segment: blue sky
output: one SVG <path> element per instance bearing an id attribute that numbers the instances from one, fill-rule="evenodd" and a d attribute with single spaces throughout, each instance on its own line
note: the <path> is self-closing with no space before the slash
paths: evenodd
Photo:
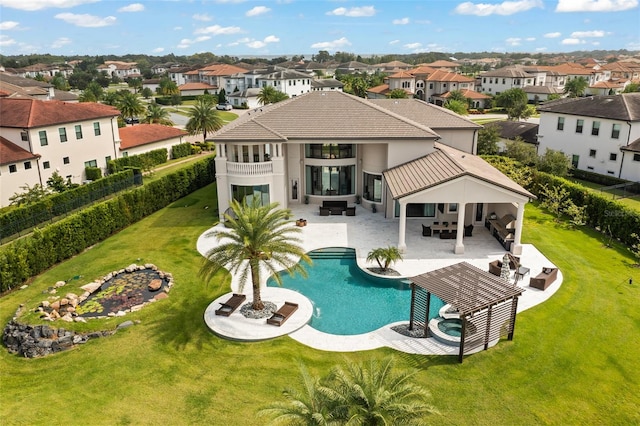
<path id="1" fill-rule="evenodd" d="M 320 50 L 350 52 L 363 55 L 373 54 L 430 52 L 511 52 L 550 53 L 580 50 L 619 49 L 640 50 L 640 0 L 513 0 L 509 1 L 403 0 L 372 1 L 306 0 L 257 1 L 253 0 L 175 0 L 157 1 L 85 0 L 0 0 L 0 53 L 6 55 L 40 53 L 59 55 L 145 54 L 154 55 L 189 55 L 200 52 L 211 52 L 217 55 L 254 56 L 303 54 L 308 58 Z"/>

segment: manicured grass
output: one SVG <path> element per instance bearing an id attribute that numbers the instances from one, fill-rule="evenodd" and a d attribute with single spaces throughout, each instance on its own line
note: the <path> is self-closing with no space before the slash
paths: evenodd
<path id="1" fill-rule="evenodd" d="M 640 195 L 636 195 L 632 197 L 628 197 L 629 193 L 627 191 L 626 195 L 621 189 L 611 189 L 604 191 L 600 191 L 603 185 L 579 179 L 570 177 L 568 180 L 582 185 L 590 189 L 594 190 L 594 192 L 600 193 L 604 195 L 608 194 L 612 195 L 609 197 L 633 209 L 640 211 Z M 620 198 L 621 195 L 628 196 L 625 198 Z"/>
<path id="2" fill-rule="evenodd" d="M 67 285 L 71 289 L 131 263 L 155 263 L 160 269 L 174 273 L 176 284 L 169 297 L 127 317 L 140 323 L 108 338 L 94 340 L 74 350 L 41 359 L 21 359 L 0 349 L 0 424 L 263 424 L 254 417 L 257 408 L 281 398 L 281 389 L 298 382 L 297 359 L 306 363 L 312 374 L 325 375 L 332 365 L 348 360 L 355 362 L 395 354 L 399 366 L 418 368 L 417 380 L 433 393 L 433 403 L 443 414 L 431 422 L 445 425 L 614 424 L 639 424 L 640 382 L 638 333 L 640 329 L 640 270 L 631 267 L 632 257 L 622 248 L 605 249 L 598 234 L 588 231 L 575 231 L 555 223 L 551 217 L 532 205 L 527 206 L 524 240 L 534 244 L 559 266 L 565 278 L 563 286 L 550 300 L 519 315 L 513 342 L 502 342 L 490 350 L 467 357 L 462 365 L 453 357 L 408 355 L 387 349 L 345 354 L 324 352 L 308 348 L 287 337 L 256 343 L 229 342 L 209 333 L 203 321 L 203 312 L 212 299 L 228 290 L 228 276 L 206 286 L 197 275 L 201 259 L 195 248 L 196 238 L 216 221 L 210 206 L 215 204 L 215 184 L 179 201 L 74 258 L 37 277 L 29 288 L 0 297 L 0 322 L 7 323 L 21 302 L 30 309 L 43 298 L 42 290 L 61 279 L 82 275 Z M 113 319 L 103 322 L 91 322 L 82 329 L 113 328 L 124 319 Z"/>

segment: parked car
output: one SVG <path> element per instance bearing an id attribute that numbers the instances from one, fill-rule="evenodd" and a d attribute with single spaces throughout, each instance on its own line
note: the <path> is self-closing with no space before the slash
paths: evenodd
<path id="1" fill-rule="evenodd" d="M 216 107 L 217 110 L 222 110 L 229 111 L 233 109 L 232 105 L 228 103 L 218 103 Z"/>
<path id="2" fill-rule="evenodd" d="M 126 117 L 125 119 L 125 123 L 128 124 L 139 124 L 139 122 L 140 122 L 138 117 Z"/>

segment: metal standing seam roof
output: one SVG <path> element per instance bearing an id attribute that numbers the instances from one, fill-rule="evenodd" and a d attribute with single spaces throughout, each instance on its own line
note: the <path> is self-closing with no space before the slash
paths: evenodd
<path id="1" fill-rule="evenodd" d="M 384 171 L 383 175 L 394 199 L 398 199 L 430 188 L 463 176 L 470 176 L 531 199 L 537 198 L 521 186 L 513 181 L 481 158 L 473 155 L 439 143 L 435 143 L 435 151 L 422 157 Z"/>
<path id="2" fill-rule="evenodd" d="M 318 91 L 304 94 L 278 103 L 257 108 L 247 113 L 211 136 L 214 141 L 227 141 L 266 140 L 276 134 L 288 140 L 296 139 L 303 140 L 382 140 L 389 141 L 403 139 L 435 140 L 440 136 L 429 127 L 361 98 L 338 91 L 325 92 Z M 253 127 L 246 124 L 253 123 Z"/>
<path id="3" fill-rule="evenodd" d="M 445 267 L 410 278 L 411 282 L 437 296 L 446 303 L 450 304 L 457 309 L 462 316 L 483 310 L 490 306 L 519 296 L 525 290 L 515 285 L 510 283 L 501 278 L 480 269 L 466 262 L 460 263 Z"/>

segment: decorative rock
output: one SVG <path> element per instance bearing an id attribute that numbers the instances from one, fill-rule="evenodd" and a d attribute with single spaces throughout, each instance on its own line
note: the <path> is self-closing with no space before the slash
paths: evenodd
<path id="1" fill-rule="evenodd" d="M 133 321 L 129 320 L 120 324 L 115 328 L 118 329 L 124 329 L 134 325 Z"/>
<path id="2" fill-rule="evenodd" d="M 124 269 L 126 273 L 131 273 L 137 270 L 137 266 L 136 264 L 132 264 L 130 265 Z"/>
<path id="3" fill-rule="evenodd" d="M 139 304 L 141 305 L 136 305 L 131 307 L 130 310 L 130 312 L 136 312 L 140 310 L 144 307 L 144 304 Z"/>
<path id="4" fill-rule="evenodd" d="M 73 318 L 74 320 L 74 322 L 79 322 L 86 323 L 86 319 L 82 318 L 84 317 L 77 316 Z"/>
<path id="5" fill-rule="evenodd" d="M 158 279 L 153 279 L 148 285 L 148 290 L 151 291 L 156 291 L 160 289 L 162 285 L 162 280 Z"/>
<path id="6" fill-rule="evenodd" d="M 73 313 L 77 310 L 74 307 L 69 305 L 68 307 L 67 305 L 66 311 L 69 313 Z"/>
<path id="7" fill-rule="evenodd" d="M 99 282 L 92 282 L 80 287 L 80 288 L 84 290 L 90 294 L 94 292 L 101 287 L 102 284 Z"/>
<path id="8" fill-rule="evenodd" d="M 43 301 L 42 301 L 40 306 L 44 308 L 46 308 L 50 306 L 50 302 L 47 300 Z"/>
<path id="9" fill-rule="evenodd" d="M 60 318 L 62 321 L 69 322 L 73 322 L 73 319 L 70 313 L 68 313 L 66 314 Z"/>
<path id="10" fill-rule="evenodd" d="M 126 314 L 126 312 L 121 310 L 119 311 L 114 315 L 117 317 L 125 316 Z"/>
<path id="11" fill-rule="evenodd" d="M 50 304 L 50 308 L 54 311 L 55 311 L 59 310 L 61 305 L 60 301 L 54 301 L 54 302 Z"/>
<path id="12" fill-rule="evenodd" d="M 66 298 L 61 298 L 59 302 L 59 306 L 61 307 L 65 306 L 69 304 L 69 300 Z"/>
<path id="13" fill-rule="evenodd" d="M 72 343 L 75 344 L 83 343 L 85 339 L 83 339 L 83 337 L 79 335 L 74 335 L 72 339 Z"/>
<path id="14" fill-rule="evenodd" d="M 162 292 L 154 296 L 153 300 L 160 300 L 165 299 L 169 296 L 166 293 Z"/>
<path id="15" fill-rule="evenodd" d="M 56 294 L 57 292 L 57 290 L 55 288 L 51 290 L 48 292 L 51 294 Z"/>
<path id="16" fill-rule="evenodd" d="M 58 288 L 62 287 L 67 283 L 64 281 L 58 281 L 54 284 L 54 288 Z"/>

